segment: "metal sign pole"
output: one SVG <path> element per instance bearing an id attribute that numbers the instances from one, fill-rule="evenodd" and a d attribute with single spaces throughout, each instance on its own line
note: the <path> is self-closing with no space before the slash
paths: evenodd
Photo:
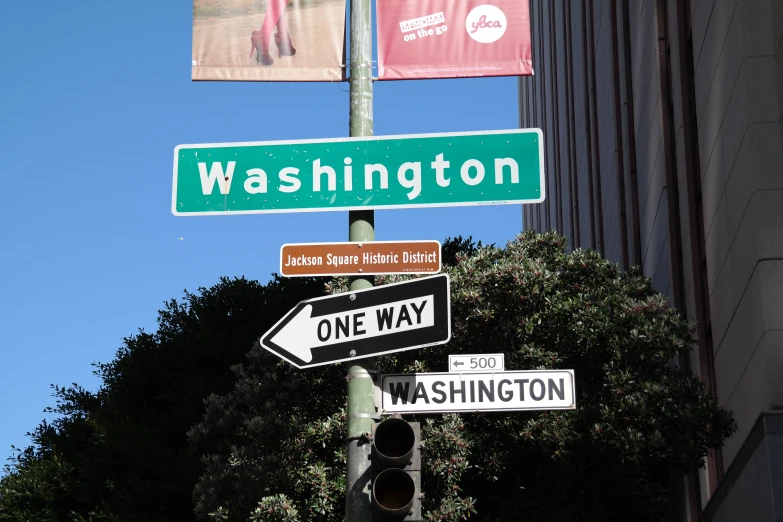
<path id="1" fill-rule="evenodd" d="M 371 474 L 369 457 L 370 445 L 363 440 L 363 434 L 370 433 L 375 415 L 373 369 L 375 363 L 373 358 L 367 358 L 349 365 L 348 372 L 347 436 L 346 511 L 346 522 L 371 522 L 371 499 L 369 489 Z M 371 0 L 351 0 L 350 67 L 350 137 L 372 136 L 373 132 L 373 119 Z M 374 241 L 374 211 L 349 211 L 349 241 L 356 242 Z M 373 277 L 353 277 L 348 290 L 359 290 L 372 287 Z"/>

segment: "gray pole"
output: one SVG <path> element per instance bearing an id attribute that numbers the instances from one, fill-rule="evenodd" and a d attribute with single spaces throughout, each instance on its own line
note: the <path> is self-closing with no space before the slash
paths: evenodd
<path id="1" fill-rule="evenodd" d="M 346 522 L 371 522 L 371 501 L 369 488 L 371 471 L 369 461 L 370 445 L 361 439 L 362 435 L 370 432 L 375 415 L 373 370 L 374 360 L 370 358 L 356 361 L 349 365 L 348 374 L 347 436 L 346 511 Z M 350 137 L 372 136 L 373 132 L 372 89 L 372 63 L 371 0 L 351 0 L 350 71 Z M 374 211 L 349 211 L 349 241 L 365 242 L 374 240 Z M 373 281 L 371 277 L 352 278 L 348 290 L 357 290 L 372 287 Z"/>

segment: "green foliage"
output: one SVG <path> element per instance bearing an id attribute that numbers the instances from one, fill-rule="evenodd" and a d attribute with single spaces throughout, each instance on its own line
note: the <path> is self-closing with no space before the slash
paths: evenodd
<path id="1" fill-rule="evenodd" d="M 482 247 L 482 242 L 474 243 L 471 235 L 466 239 L 461 236 L 455 238 L 447 238 L 442 244 L 441 251 L 442 265 L 451 267 L 456 265 L 461 257 L 470 256 L 478 252 Z"/>
<path id="2" fill-rule="evenodd" d="M 0 520 L 102 521 L 107 520 L 184 521 L 193 519 L 191 494 L 201 471 L 199 457 L 187 444 L 187 430 L 204 416 L 204 398 L 213 393 L 227 393 L 233 388 L 234 376 L 230 368 L 244 359 L 257 336 L 277 321 L 282 313 L 300 300 L 323 292 L 323 280 L 307 278 L 288 279 L 276 278 L 266 285 L 244 279 L 224 279 L 210 289 L 200 288 L 198 293 L 186 293 L 184 301 L 170 300 L 159 313 L 157 331 L 129 336 L 110 363 L 96 365 L 95 373 L 102 379 L 98 392 L 89 392 L 74 384 L 69 387 L 53 386 L 56 406 L 48 411 L 58 416 L 50 425 L 44 422 L 30 434 L 34 445 L 15 455 L 5 469 L 6 475 L 0 482 Z"/>
<path id="3" fill-rule="evenodd" d="M 235 367 L 237 382 L 234 391 L 224 396 L 212 395 L 207 399 L 205 419 L 190 431 L 190 439 L 197 451 L 204 453 L 203 466 L 204 472 L 194 492 L 196 514 L 205 519 L 218 506 L 222 506 L 231 514 L 229 520 L 244 520 L 257 509 L 259 500 L 281 494 L 293 500 L 293 504 L 302 520 L 343 520 L 345 456 L 342 442 L 345 434 L 344 368 L 338 365 L 322 366 L 302 372 L 255 344 L 245 364 Z"/>
<path id="4" fill-rule="evenodd" d="M 293 505 L 294 503 L 287 497 L 283 494 L 263 498 L 248 520 L 255 522 L 299 522 L 298 511 Z"/>
<path id="5" fill-rule="evenodd" d="M 571 521 L 659 520 L 665 505 L 669 473 L 700 465 L 709 448 L 719 447 L 735 428 L 730 413 L 718 407 L 700 380 L 672 363 L 693 346 L 693 330 L 637 270 L 624 272 L 592 251 L 565 252 L 562 236 L 528 232 L 501 248 L 473 244 L 472 238 L 448 239 L 443 246 L 444 268 L 452 277 L 452 340 L 448 345 L 377 357 L 377 368 L 384 373 L 447 371 L 447 354 L 504 352 L 507 369 L 575 369 L 578 408 L 574 411 L 425 415 L 411 418 L 422 422 L 424 513 L 428 521 L 484 520 Z M 56 421 L 41 424 L 31 433 L 34 444 L 11 459 L 0 482 L 0 521 L 187 521 L 196 518 L 209 521 L 343 521 L 345 482 L 345 364 L 299 370 L 259 347 L 256 339 L 297 302 L 324 293 L 324 280 L 276 278 L 266 285 L 235 278 L 185 296 L 184 302 L 170 301 L 160 313 L 158 331 L 130 336 L 111 363 L 96 365 L 102 384 L 96 393 L 77 386 L 54 387 Z M 347 278 L 326 283 L 326 292 L 345 292 Z M 377 277 L 377 285 L 404 280 L 406 276 Z"/>
<path id="6" fill-rule="evenodd" d="M 694 343 L 692 329 L 637 270 L 623 271 L 591 251 L 564 252 L 565 239 L 554 233 L 539 235 L 527 232 L 503 248 L 474 246 L 471 240 L 451 240 L 452 339 L 449 345 L 379 357 L 376 364 L 382 373 L 446 371 L 448 353 L 505 352 L 507 369 L 575 369 L 578 409 L 566 411 L 417 416 L 423 423 L 424 508 L 426 520 L 462 520 L 474 513 L 482 520 L 572 521 L 657 520 L 665 507 L 667 479 L 670 469 L 684 471 L 701 464 L 709 448 L 719 447 L 735 428 L 730 413 L 720 408 L 698 378 L 671 363 Z M 286 494 L 303 520 L 324 521 L 342 520 L 342 471 L 345 466 L 340 424 L 345 406 L 344 367 L 336 365 L 299 371 L 256 346 L 247 363 L 238 367 L 236 388 L 230 394 L 209 398 L 205 417 L 190 433 L 192 441 L 204 455 L 205 472 L 194 493 L 198 516 L 205 519 L 215 506 L 230 506 L 230 520 L 246 520 L 260 499 Z M 328 286 L 331 293 L 346 291 L 347 279 L 334 279 Z M 404 280 L 406 276 L 377 277 L 377 285 Z"/>
<path id="7" fill-rule="evenodd" d="M 423 506 L 426 519 L 431 520 L 460 520 L 468 517 L 476 512 L 474 500 L 469 497 L 465 498 L 461 497 L 462 490 L 459 485 L 469 466 L 471 444 L 468 442 L 463 419 L 457 415 L 444 415 L 438 422 L 433 418 L 426 418 L 422 436 L 424 443 L 423 464 L 428 480 L 424 489 L 432 495 L 425 495 Z"/>

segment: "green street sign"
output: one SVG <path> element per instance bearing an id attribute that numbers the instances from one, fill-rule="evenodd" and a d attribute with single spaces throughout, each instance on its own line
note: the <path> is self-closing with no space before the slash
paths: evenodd
<path id="1" fill-rule="evenodd" d="M 503 204 L 538 203 L 544 200 L 543 146 L 542 133 L 539 129 L 517 129 L 481 132 L 245 143 L 182 145 L 175 147 L 172 206 L 172 212 L 177 215 L 241 214 Z"/>

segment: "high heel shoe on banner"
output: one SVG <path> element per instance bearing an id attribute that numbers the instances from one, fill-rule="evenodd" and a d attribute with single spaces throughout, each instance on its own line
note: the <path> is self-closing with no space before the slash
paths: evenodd
<path id="1" fill-rule="evenodd" d="M 275 33 L 274 37 L 275 39 L 275 43 L 278 48 L 278 52 L 279 56 L 292 56 L 296 54 L 296 50 L 293 46 L 290 37 L 290 35 L 286 35 L 285 41 L 279 33 Z"/>
<path id="2" fill-rule="evenodd" d="M 250 58 L 255 50 L 257 54 L 257 62 L 264 66 L 272 65 L 274 61 L 270 54 L 268 41 L 264 39 L 262 34 L 258 31 L 253 31 L 251 38 L 251 49 Z"/>

